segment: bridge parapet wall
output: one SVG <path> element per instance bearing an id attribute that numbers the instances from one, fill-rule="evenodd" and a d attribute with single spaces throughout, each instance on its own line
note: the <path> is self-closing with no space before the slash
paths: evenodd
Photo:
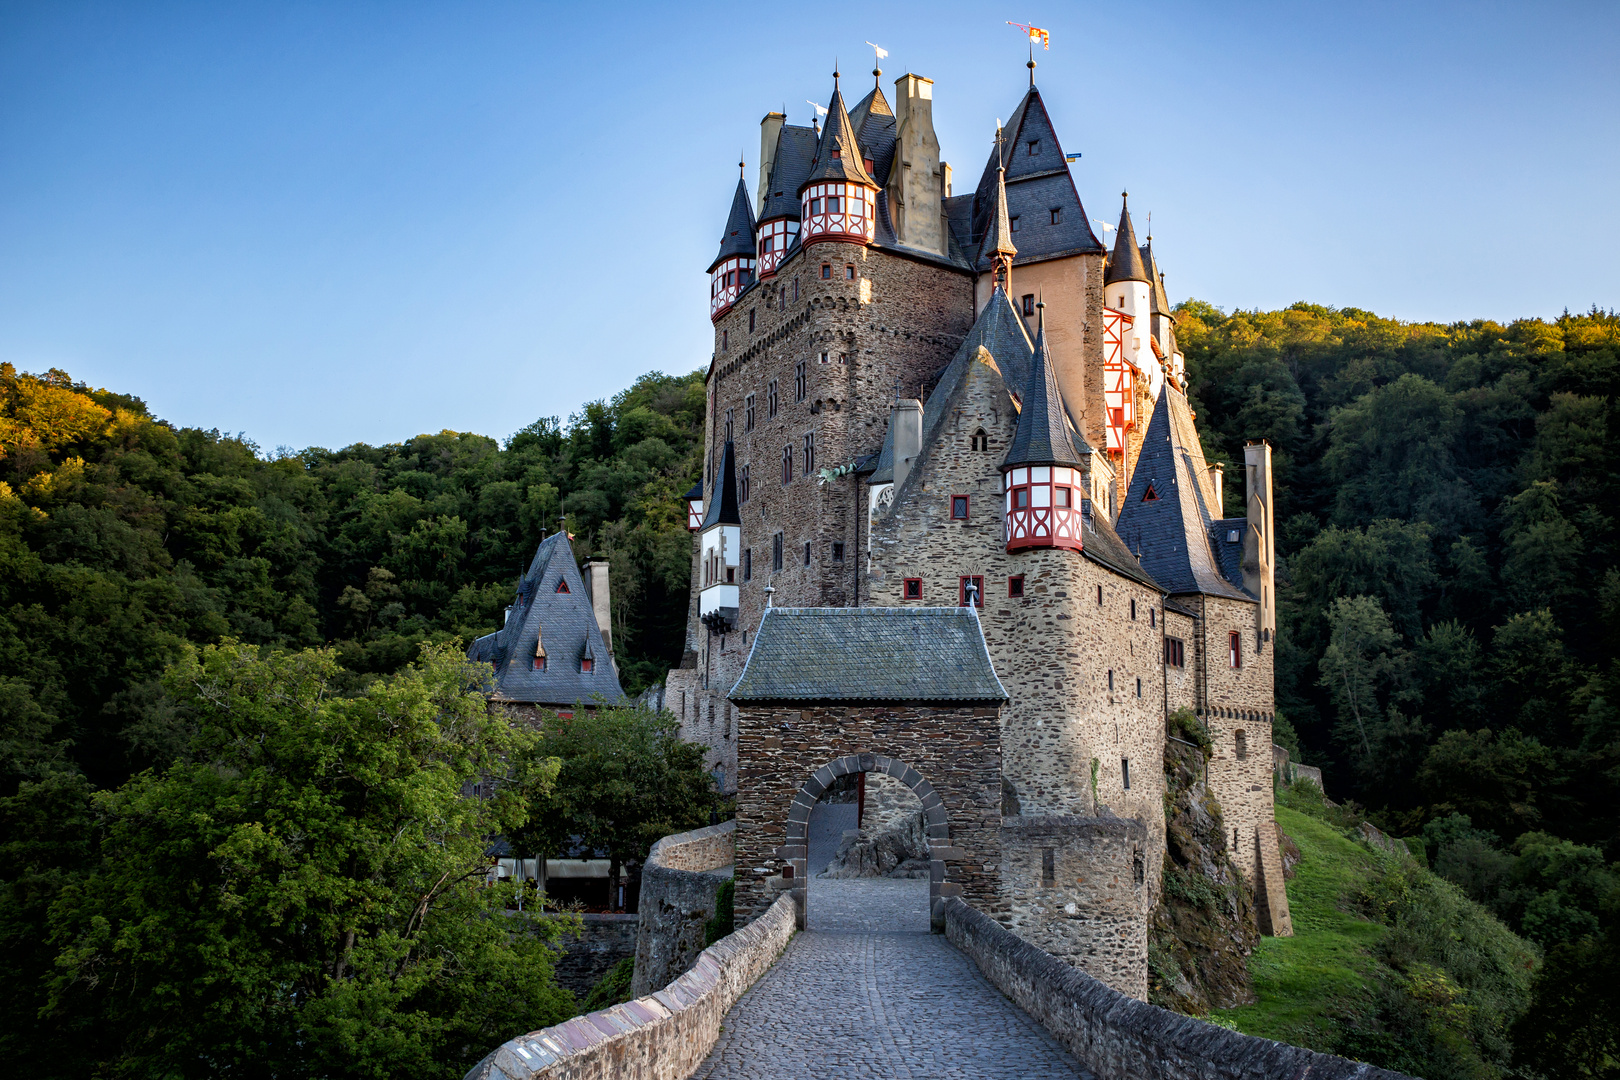
<path id="1" fill-rule="evenodd" d="M 735 858 L 735 821 L 662 838 L 653 845 L 643 869 L 639 901 L 640 916 L 635 945 L 635 970 L 630 991 L 639 998 L 665 985 L 691 968 L 704 948 L 705 924 L 715 916 L 718 894 L 724 882 L 730 879 Z"/>
<path id="2" fill-rule="evenodd" d="M 1027 942 L 957 897 L 943 902 L 947 938 L 973 960 L 985 977 L 1061 1042 L 1099 1080 L 1249 1080 L 1256 1077 L 1309 1077 L 1313 1080 L 1409 1080 L 1413 1078 L 1357 1062 L 1243 1034 L 1147 1004 L 1119 992 Z"/>
<path id="3" fill-rule="evenodd" d="M 658 992 L 505 1042 L 465 1075 L 468 1080 L 684 1080 L 704 1061 L 718 1037 L 722 1020 L 738 999 L 776 960 L 793 934 L 797 915 L 792 900 L 783 896 L 760 918 L 704 950 L 692 968 Z"/>

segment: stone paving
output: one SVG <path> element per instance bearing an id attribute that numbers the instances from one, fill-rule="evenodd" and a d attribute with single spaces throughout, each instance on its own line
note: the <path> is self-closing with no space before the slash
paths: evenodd
<path id="1" fill-rule="evenodd" d="M 818 806 L 812 816 L 807 931 L 797 934 L 781 958 L 730 1011 L 713 1052 L 693 1076 L 705 1080 L 805 1080 L 812 1077 L 996 1080 L 1090 1077 L 1048 1033 L 1002 995 L 943 936 L 928 933 L 928 882 L 909 880 L 817 880 L 812 874 L 824 865 L 844 827 L 853 827 L 853 807 L 827 807 Z"/>

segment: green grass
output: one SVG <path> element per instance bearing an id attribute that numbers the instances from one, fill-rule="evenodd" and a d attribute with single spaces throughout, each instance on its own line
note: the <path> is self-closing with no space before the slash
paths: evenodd
<path id="1" fill-rule="evenodd" d="M 1263 938 L 1248 962 L 1258 1003 L 1216 1013 L 1244 1033 L 1307 1046 L 1331 1046 L 1336 1040 L 1334 1013 L 1342 1013 L 1345 1004 L 1367 998 L 1380 965 L 1367 951 L 1389 932 L 1386 927 L 1349 912 L 1347 902 L 1377 871 L 1372 853 L 1325 822 L 1278 805 L 1276 824 L 1298 843 L 1302 857 L 1293 880 L 1286 885 L 1294 931 L 1292 938 Z"/>

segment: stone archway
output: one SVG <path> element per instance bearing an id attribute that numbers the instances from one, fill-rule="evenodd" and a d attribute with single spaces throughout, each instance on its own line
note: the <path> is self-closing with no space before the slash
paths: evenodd
<path id="1" fill-rule="evenodd" d="M 825 792 L 841 777 L 859 773 L 884 773 L 909 787 L 921 802 L 930 849 L 929 914 L 936 927 L 942 919 L 943 897 L 946 890 L 945 858 L 950 850 L 949 824 L 943 801 L 931 784 L 914 768 L 899 759 L 879 754 L 864 753 L 841 756 L 822 765 L 801 785 L 790 805 L 785 831 L 786 849 L 795 853 L 788 861 L 793 868 L 793 892 L 798 912 L 799 929 L 804 929 L 809 875 L 809 829 L 812 810 Z"/>

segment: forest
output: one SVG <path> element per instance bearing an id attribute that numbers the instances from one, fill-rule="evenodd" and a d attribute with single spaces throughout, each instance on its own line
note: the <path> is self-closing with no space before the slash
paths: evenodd
<path id="1" fill-rule="evenodd" d="M 503 439 L 446 431 L 379 447 L 264 451 L 245 435 L 172 426 L 129 392 L 86 387 L 61 370 L 31 375 L 0 366 L 0 907 L 0 953 L 14 978 L 0 996 L 0 1054 L 39 1061 L 39 1025 L 97 1022 L 80 991 L 95 982 L 87 874 L 130 874 L 114 846 L 154 834 L 145 807 L 170 783 L 199 791 L 199 747 L 238 746 L 218 690 L 269 678 L 257 665 L 286 665 L 351 739 L 377 722 L 332 700 L 412 715 L 452 680 L 448 645 L 494 629 L 539 538 L 561 526 L 576 535 L 576 551 L 612 559 L 614 634 L 623 680 L 631 694 L 657 683 L 682 652 L 691 548 L 680 497 L 701 471 L 704 376 L 651 374 L 566 418 L 546 417 Z M 1261 437 L 1273 444 L 1280 560 L 1276 739 L 1299 760 L 1322 767 L 1328 794 L 1395 836 L 1422 836 L 1429 865 L 1543 953 L 1513 1052 L 1523 1075 L 1614 1076 L 1620 1045 L 1620 652 L 1620 451 L 1610 439 L 1620 378 L 1620 316 L 1602 311 L 1512 322 L 1412 323 L 1302 303 L 1274 312 L 1226 312 L 1193 300 L 1176 309 L 1205 455 L 1228 464 L 1227 514 L 1242 515 L 1242 444 Z M 490 1015 L 418 1039 L 428 1060 L 457 1063 Z M 351 1021 L 340 1001 L 323 1022 L 340 1034 Z M 120 1071 L 158 1076 L 134 1054 Z M 512 989 L 544 1005 L 545 986 Z M 522 815 L 479 828 L 523 829 Z M 557 778 L 535 764 L 537 791 Z"/>

